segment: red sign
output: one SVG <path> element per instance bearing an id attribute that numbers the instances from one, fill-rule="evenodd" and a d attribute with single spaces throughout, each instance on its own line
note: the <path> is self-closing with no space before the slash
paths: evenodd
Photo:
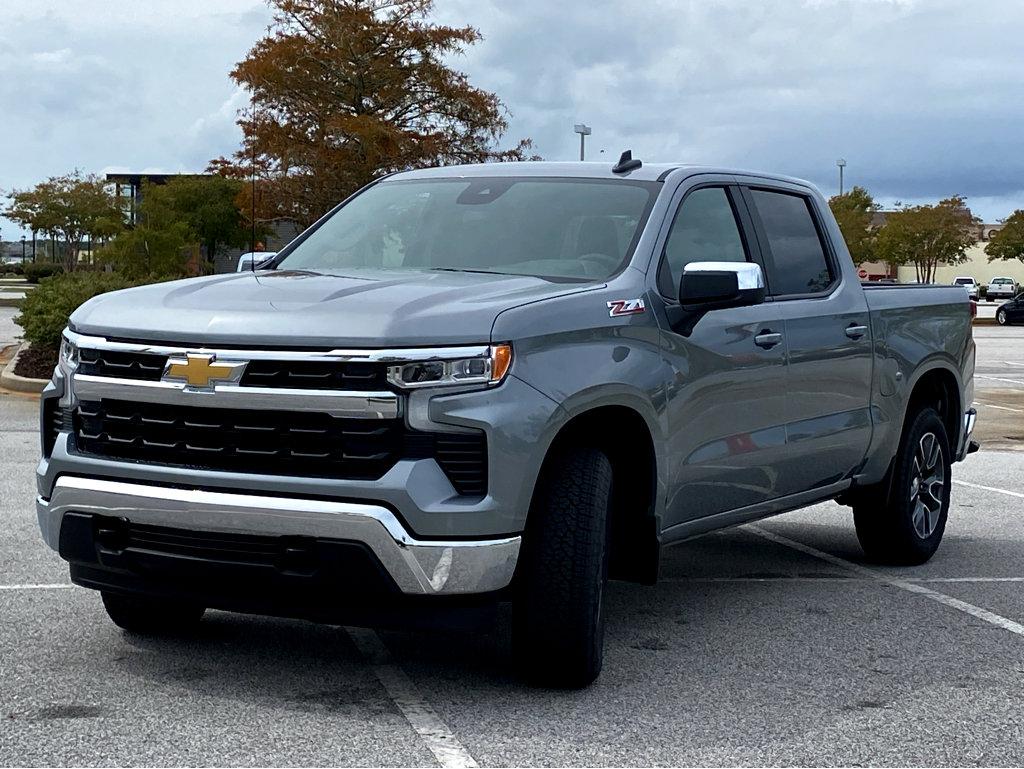
<path id="1" fill-rule="evenodd" d="M 868 276 L 868 272 L 867 270 L 862 268 L 858 271 L 858 275 L 860 279 L 866 279 Z"/>

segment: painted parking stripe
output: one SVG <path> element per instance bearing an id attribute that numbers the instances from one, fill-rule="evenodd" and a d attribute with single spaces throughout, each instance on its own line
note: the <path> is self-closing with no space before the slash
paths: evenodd
<path id="1" fill-rule="evenodd" d="M 1024 409 L 1019 409 L 992 404 L 980 402 L 975 402 L 975 406 L 981 406 L 986 408 L 990 408 L 1007 411 L 1018 413 L 1024 413 Z"/>
<path id="2" fill-rule="evenodd" d="M 890 576 L 882 572 L 867 568 L 767 530 L 757 525 L 748 525 L 743 527 L 768 540 L 790 548 L 877 581 L 908 592 L 916 594 L 979 619 L 987 623 L 1024 637 L 1024 625 L 969 603 L 916 583 Z"/>
<path id="3" fill-rule="evenodd" d="M 994 492 L 1018 498 L 1024 498 L 1024 493 L 1017 492 L 1005 489 L 977 484 L 956 479 L 952 479 L 954 484 L 977 489 Z"/>
<path id="4" fill-rule="evenodd" d="M 991 376 L 987 375 L 975 374 L 975 378 L 1004 382 L 1014 384 L 1024 384 L 1024 380 L 1016 379 L 1011 379 Z"/>
<path id="5" fill-rule="evenodd" d="M 394 663 L 388 650 L 375 631 L 363 628 L 345 627 L 346 631 L 365 659 L 370 663 L 377 678 L 410 725 L 442 767 L 478 767 L 477 762 L 420 694 L 415 685 L 398 665 Z"/>
<path id="6" fill-rule="evenodd" d="M 0 585 L 0 591 L 31 590 L 44 590 L 67 589 L 75 587 L 73 584 L 56 583 L 50 584 L 44 584 L 22 584 Z"/>
<path id="7" fill-rule="evenodd" d="M 674 583 L 766 583 L 770 582 L 791 583 L 823 583 L 840 582 L 844 583 L 859 582 L 873 583 L 877 578 L 846 576 L 841 577 L 824 575 L 820 577 L 794 576 L 778 575 L 780 576 L 742 577 L 660 577 L 659 582 Z M 908 578 L 903 581 L 918 583 L 1024 583 L 1024 577 L 1009 576 L 997 577 L 973 576 L 953 577 Z"/>

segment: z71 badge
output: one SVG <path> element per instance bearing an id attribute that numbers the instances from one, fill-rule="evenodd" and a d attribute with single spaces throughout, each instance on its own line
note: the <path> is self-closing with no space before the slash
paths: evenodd
<path id="1" fill-rule="evenodd" d="M 645 304 L 642 298 L 637 299 L 617 300 L 607 302 L 610 317 L 616 317 L 628 315 L 639 314 L 645 312 Z"/>

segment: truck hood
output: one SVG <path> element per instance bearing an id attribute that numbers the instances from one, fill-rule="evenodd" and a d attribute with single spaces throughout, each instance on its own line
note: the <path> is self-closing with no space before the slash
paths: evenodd
<path id="1" fill-rule="evenodd" d="M 205 345 L 282 345 L 292 347 L 365 347 L 476 344 L 489 341 L 495 317 L 504 310 L 548 298 L 599 288 L 596 284 L 561 283 L 533 277 L 469 273 L 359 270 L 343 274 L 297 271 L 244 272 L 154 284 L 100 295 L 86 302 L 71 315 L 71 328 L 79 333 L 134 340 Z"/>

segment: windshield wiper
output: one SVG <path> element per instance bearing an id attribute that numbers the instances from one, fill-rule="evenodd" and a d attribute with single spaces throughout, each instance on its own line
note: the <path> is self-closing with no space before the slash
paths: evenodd
<path id="1" fill-rule="evenodd" d="M 486 270 L 462 268 L 444 267 L 432 267 L 429 271 L 439 271 L 450 272 L 469 273 L 503 275 L 510 275 L 510 273 Z"/>

